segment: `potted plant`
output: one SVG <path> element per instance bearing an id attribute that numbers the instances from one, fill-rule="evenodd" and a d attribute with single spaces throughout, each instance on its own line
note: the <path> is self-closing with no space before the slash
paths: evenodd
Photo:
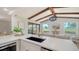
<path id="1" fill-rule="evenodd" d="M 14 30 L 14 34 L 18 36 L 18 35 L 22 35 L 22 28 L 18 27 L 20 26 L 15 26 L 17 27 L 14 27 L 13 32 Z"/>

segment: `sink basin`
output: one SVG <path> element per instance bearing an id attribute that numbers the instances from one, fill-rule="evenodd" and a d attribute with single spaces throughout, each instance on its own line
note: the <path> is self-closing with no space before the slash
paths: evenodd
<path id="1" fill-rule="evenodd" d="M 26 38 L 33 41 L 40 42 L 40 43 L 44 41 L 46 39 L 43 39 L 35 37 L 28 37 L 30 38 Z"/>

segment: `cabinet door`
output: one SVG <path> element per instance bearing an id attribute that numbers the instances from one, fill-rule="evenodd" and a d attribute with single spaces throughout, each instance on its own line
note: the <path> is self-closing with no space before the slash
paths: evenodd
<path id="1" fill-rule="evenodd" d="M 41 47 L 32 43 L 22 40 L 21 41 L 21 51 L 40 51 L 41 49 Z"/>
<path id="2" fill-rule="evenodd" d="M 20 51 L 21 47 L 21 39 L 18 39 L 16 42 L 16 51 Z"/>

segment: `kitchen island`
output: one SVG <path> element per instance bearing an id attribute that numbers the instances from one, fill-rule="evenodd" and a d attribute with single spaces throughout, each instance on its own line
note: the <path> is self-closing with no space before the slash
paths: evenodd
<path id="1" fill-rule="evenodd" d="M 1 36 L 0 39 L 0 47 L 8 44 L 8 43 L 15 42 L 16 42 L 17 50 L 18 51 L 41 51 L 41 47 L 43 47 L 50 50 L 55 51 L 78 51 L 79 50 L 76 45 L 71 41 L 73 40 L 63 39 L 53 37 L 41 36 L 41 37 L 33 35 L 27 35 L 29 36 L 25 35 L 21 36 L 7 35 L 8 36 Z M 31 37 L 32 37 L 32 36 L 41 38 L 46 39 L 44 41 L 40 43 L 38 42 L 26 39 L 26 38 Z M 27 44 L 28 42 L 29 44 L 30 45 Z M 27 47 L 30 46 L 29 48 Z M 26 46 L 26 50 L 25 48 Z M 35 48 L 34 49 L 34 47 L 35 47 Z"/>

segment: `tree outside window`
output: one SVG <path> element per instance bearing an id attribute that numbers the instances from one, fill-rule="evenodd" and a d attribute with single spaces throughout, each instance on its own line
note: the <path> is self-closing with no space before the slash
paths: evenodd
<path id="1" fill-rule="evenodd" d="M 74 22 L 65 22 L 64 25 L 65 33 L 74 34 L 76 34 L 76 23 Z"/>
<path id="2" fill-rule="evenodd" d="M 48 32 L 49 31 L 49 27 L 48 24 L 43 24 L 43 30 L 44 32 Z"/>

